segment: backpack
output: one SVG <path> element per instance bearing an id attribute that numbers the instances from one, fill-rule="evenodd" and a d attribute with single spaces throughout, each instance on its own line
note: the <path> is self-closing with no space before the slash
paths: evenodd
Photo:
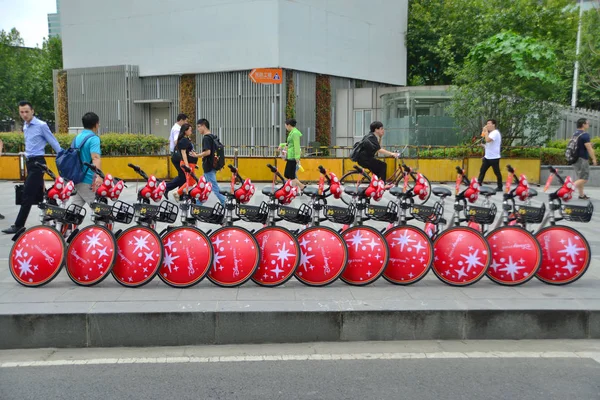
<path id="1" fill-rule="evenodd" d="M 565 156 L 567 164 L 570 165 L 574 164 L 578 159 L 579 158 L 578 151 L 578 145 L 579 139 L 581 135 L 583 132 L 581 133 L 573 136 L 568 143 L 568 144 L 565 151 Z"/>
<path id="2" fill-rule="evenodd" d="M 215 148 L 213 159 L 212 166 L 214 170 L 218 171 L 224 168 L 225 164 L 225 156 L 224 145 L 220 141 L 216 135 L 211 135 L 214 142 Z"/>
<path id="3" fill-rule="evenodd" d="M 83 163 L 80 157 L 80 150 L 87 141 L 96 135 L 92 133 L 86 136 L 82 141 L 79 147 L 75 147 L 75 142 L 76 138 L 74 138 L 69 149 L 62 149 L 57 153 L 56 162 L 57 168 L 60 176 L 67 180 L 71 181 L 75 184 L 81 183 L 83 180 L 89 168 L 87 167 L 83 168 Z"/>
<path id="4" fill-rule="evenodd" d="M 350 158 L 353 162 L 357 162 L 360 155 L 362 151 L 362 140 L 358 141 L 359 142 L 354 143 L 353 147 L 350 153 Z"/>

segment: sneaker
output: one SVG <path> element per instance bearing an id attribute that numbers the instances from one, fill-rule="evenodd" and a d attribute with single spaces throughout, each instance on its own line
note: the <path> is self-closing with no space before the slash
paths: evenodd
<path id="1" fill-rule="evenodd" d="M 181 200 L 180 199 L 180 196 L 178 192 L 176 192 L 173 194 L 173 198 L 177 201 Z"/>
<path id="2" fill-rule="evenodd" d="M 585 200 L 589 200 L 590 198 L 590 197 L 584 194 L 585 195 L 581 195 L 580 194 L 579 199 Z"/>
<path id="3" fill-rule="evenodd" d="M 5 219 L 5 216 L 1 214 L 0 215 L 0 220 Z"/>
<path id="4" fill-rule="evenodd" d="M 21 228 L 16 227 L 15 225 L 10 225 L 12 226 L 6 229 L 2 230 L 3 233 L 8 234 L 14 234 L 18 232 Z"/>

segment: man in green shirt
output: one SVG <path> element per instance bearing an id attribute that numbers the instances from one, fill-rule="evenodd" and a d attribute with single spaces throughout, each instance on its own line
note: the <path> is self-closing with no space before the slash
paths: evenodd
<path id="1" fill-rule="evenodd" d="M 294 119 L 288 119 L 285 123 L 286 130 L 289 132 L 287 138 L 287 143 L 280 144 L 280 148 L 285 151 L 287 155 L 286 159 L 287 159 L 286 165 L 284 173 L 284 177 L 292 180 L 293 185 L 302 190 L 304 189 L 305 185 L 300 182 L 297 177 L 297 171 L 300 166 L 300 158 L 301 154 L 300 139 L 302 134 L 296 127 L 297 121 Z"/>

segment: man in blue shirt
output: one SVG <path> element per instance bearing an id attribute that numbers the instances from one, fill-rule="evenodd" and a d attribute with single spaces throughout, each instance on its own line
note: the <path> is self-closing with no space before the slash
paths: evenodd
<path id="1" fill-rule="evenodd" d="M 43 199 L 44 189 L 44 172 L 36 163 L 43 164 L 47 164 L 44 157 L 45 147 L 48 143 L 57 154 L 61 149 L 57 140 L 51 132 L 46 123 L 34 117 L 34 110 L 30 102 L 24 101 L 19 102 L 19 113 L 24 122 L 25 153 L 26 161 L 27 176 L 24 184 L 22 202 L 19 212 L 14 225 L 2 231 L 7 234 L 14 234 L 24 227 L 33 204 L 37 204 Z"/>
<path id="2" fill-rule="evenodd" d="M 80 150 L 80 158 L 83 163 L 91 163 L 101 170 L 101 152 L 100 139 L 97 135 L 99 130 L 99 116 L 92 112 L 88 112 L 82 118 L 82 124 L 85 129 L 76 136 L 74 146 L 78 148 L 83 144 Z M 90 169 L 84 166 L 84 170 L 86 174 L 82 182 L 76 185 L 77 194 L 72 197 L 72 203 L 83 207 L 86 202 L 89 206 L 95 199 L 95 189 L 99 187 L 102 183 L 102 179 L 94 174 Z M 84 143 L 85 138 L 89 139 Z"/>
<path id="3" fill-rule="evenodd" d="M 577 136 L 578 138 L 577 149 L 578 157 L 577 161 L 573 164 L 578 179 L 574 183 L 579 193 L 579 199 L 586 200 L 590 198 L 584 193 L 584 186 L 589 178 L 589 158 L 591 157 L 594 166 L 596 166 L 597 162 L 594 150 L 590 138 L 588 131 L 589 127 L 589 121 L 585 118 L 580 118 L 577 122 L 577 129 L 573 136 Z"/>

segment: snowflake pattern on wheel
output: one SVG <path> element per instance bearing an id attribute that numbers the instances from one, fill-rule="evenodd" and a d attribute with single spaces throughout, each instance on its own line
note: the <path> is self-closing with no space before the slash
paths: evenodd
<path id="1" fill-rule="evenodd" d="M 462 286 L 473 284 L 483 277 L 491 261 L 491 257 L 488 244 L 480 233 L 472 229 L 465 227 L 456 227 L 445 231 L 434 241 L 434 255 L 433 270 L 440 280 L 451 285 Z"/>
<path id="2" fill-rule="evenodd" d="M 195 284 L 199 282 L 204 278 L 212 264 L 212 247 L 207 236 L 198 229 L 190 227 L 180 227 L 170 231 L 162 237 L 162 241 L 164 248 L 164 259 L 161 267 L 159 273 L 160 278 L 168 284 L 177 287 L 187 287 Z"/>
<path id="3" fill-rule="evenodd" d="M 348 250 L 348 264 L 341 276 L 341 278 L 344 282 L 355 285 L 365 285 L 373 282 L 380 277 L 387 264 L 389 256 L 389 252 L 387 244 L 383 236 L 378 231 L 373 228 L 365 226 L 356 226 L 343 232 L 342 236 L 346 243 Z"/>
<path id="4" fill-rule="evenodd" d="M 341 274 L 346 266 L 348 255 L 346 244 L 342 237 L 338 235 L 332 229 L 324 227 L 312 227 L 301 232 L 298 236 L 298 240 L 300 245 L 301 257 L 300 263 L 296 271 L 295 275 L 297 279 L 306 284 L 313 286 L 324 286 L 336 280 Z"/>
<path id="5" fill-rule="evenodd" d="M 67 262 L 66 266 L 69 275 L 72 280 L 81 285 L 92 285 L 104 279 L 111 269 L 115 260 L 115 255 L 116 247 L 114 238 L 110 232 L 105 228 L 96 225 L 92 225 L 81 229 L 72 240 L 67 251 Z"/>
<path id="6" fill-rule="evenodd" d="M 268 227 L 258 231 L 255 236 L 261 251 L 261 259 L 258 267 L 252 278 L 257 283 L 267 286 L 275 286 L 288 280 L 293 274 L 300 260 L 300 253 L 298 244 L 294 236 L 287 229 L 276 227 Z"/>
<path id="7" fill-rule="evenodd" d="M 536 275 L 541 280 L 550 284 L 564 284 L 572 282 L 582 276 L 589 266 L 591 254 L 589 245 L 585 239 L 575 230 L 571 228 L 563 226 L 555 226 L 544 229 L 536 235 L 536 237 L 542 249 L 542 264 Z"/>
<path id="8" fill-rule="evenodd" d="M 247 281 L 254 273 L 257 267 L 260 259 L 260 252 L 256 240 L 252 234 L 244 228 L 236 227 L 226 227 L 218 230 L 210 235 L 210 239 L 212 243 L 214 252 L 213 264 L 209 271 L 208 276 L 211 281 L 220 286 L 235 286 L 240 285 Z"/>
<path id="9" fill-rule="evenodd" d="M 389 246 L 390 255 L 388 263 L 383 275 L 385 279 L 394 283 L 401 284 L 408 284 L 413 283 L 421 279 L 428 271 L 433 259 L 433 247 L 425 232 L 415 227 L 407 226 L 399 226 L 385 232 L 384 236 Z"/>
<path id="10" fill-rule="evenodd" d="M 113 276 L 122 284 L 126 286 L 140 286 L 149 282 L 156 274 L 163 261 L 163 248 L 161 239 L 155 231 L 149 228 L 140 226 L 134 226 L 124 231 L 117 239 L 117 244 L 118 252 L 116 261 L 112 271 Z"/>
<path id="11" fill-rule="evenodd" d="M 64 251 L 65 245 L 63 239 L 57 231 L 49 227 L 39 226 L 30 229 L 25 232 L 15 241 L 10 255 L 9 262 L 12 275 L 18 282 L 26 286 L 38 286 L 48 282 L 54 278 L 58 273 L 64 261 Z"/>
<path id="12" fill-rule="evenodd" d="M 487 238 L 492 254 L 492 261 L 488 269 L 487 274 L 489 278 L 498 283 L 505 285 L 518 285 L 526 282 L 534 277 L 541 263 L 541 252 L 535 238 L 525 230 L 511 227 L 502 227 L 490 233 Z"/>

